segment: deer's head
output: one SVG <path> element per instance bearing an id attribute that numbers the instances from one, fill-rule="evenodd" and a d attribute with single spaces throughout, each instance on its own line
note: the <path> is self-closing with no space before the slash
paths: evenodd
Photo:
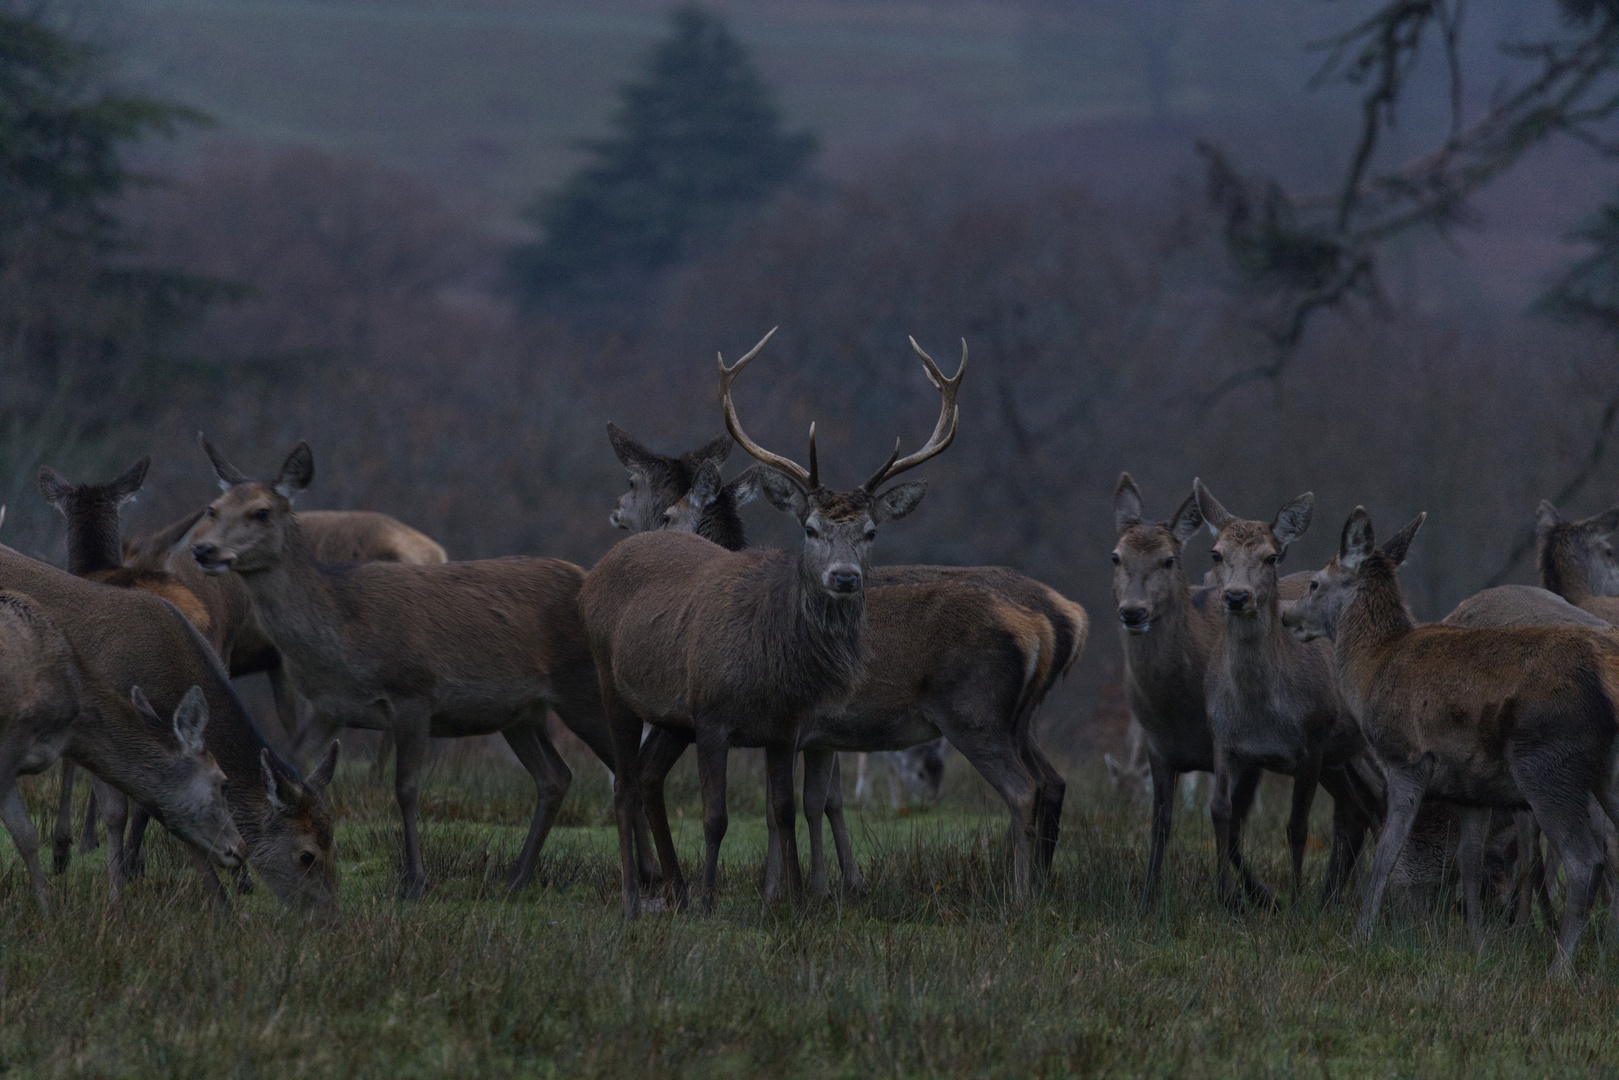
<path id="1" fill-rule="evenodd" d="M 203 437 L 201 443 L 214 468 L 223 492 L 207 509 L 191 533 L 191 552 L 201 568 L 211 574 L 250 573 L 267 569 L 280 562 L 293 514 L 292 499 L 306 488 L 314 477 L 313 453 L 307 443 L 301 441 L 286 458 L 274 482 L 253 481 L 231 464 Z"/>
<path id="2" fill-rule="evenodd" d="M 1211 582 L 1229 620 L 1255 621 L 1259 613 L 1275 609 L 1279 568 L 1290 545 L 1307 531 L 1313 514 L 1313 494 L 1306 493 L 1282 506 L 1271 523 L 1234 518 L 1198 480 L 1194 480 L 1194 493 L 1201 515 L 1215 539 L 1211 554 L 1213 564 Z"/>
<path id="3" fill-rule="evenodd" d="M 165 725 L 139 687 L 132 687 L 129 704 L 142 721 L 172 737 L 175 753 L 155 762 L 154 788 L 162 793 L 149 808 L 161 822 L 204 851 L 219 865 L 235 868 L 246 858 L 247 850 L 230 813 L 223 791 L 226 777 L 204 744 L 203 733 L 210 715 L 202 689 L 192 685 L 176 708 L 171 726 Z"/>
<path id="4" fill-rule="evenodd" d="M 609 523 L 615 528 L 636 532 L 652 531 L 664 526 L 663 516 L 669 507 L 691 492 L 699 476 L 710 470 L 715 478 L 734 444 L 729 434 L 719 436 L 693 451 L 678 457 L 659 454 L 649 449 L 612 422 L 607 425 L 609 439 L 618 458 L 628 473 L 628 487 L 609 516 Z"/>
<path id="5" fill-rule="evenodd" d="M 879 492 L 883 483 L 944 451 L 955 437 L 959 412 L 955 400 L 965 368 L 966 344 L 957 376 L 948 379 L 912 338 L 911 345 L 923 362 L 929 379 L 942 395 L 941 412 L 932 435 L 921 450 L 900 459 L 898 440 L 886 463 L 861 486 L 850 491 L 836 492 L 820 482 L 813 423 L 809 435 L 809 469 L 763 448 L 746 435 L 738 419 L 731 392 L 732 381 L 774 335 L 774 329 L 730 368 L 719 358 L 721 404 L 730 434 L 750 455 L 768 467 L 759 474 L 759 490 L 773 506 L 797 518 L 804 532 L 801 566 L 804 577 L 834 601 L 861 597 L 869 568 L 869 552 L 880 525 L 906 516 L 920 503 L 927 487 L 925 481 L 904 482 Z"/>
<path id="6" fill-rule="evenodd" d="M 1378 564 L 1395 568 L 1404 562 L 1412 540 L 1425 520 L 1426 513 L 1420 514 L 1390 538 L 1380 549 L 1377 545 L 1371 520 L 1365 508 L 1357 506 L 1344 525 L 1339 551 L 1327 565 L 1313 576 L 1305 594 L 1284 611 L 1281 621 L 1302 640 L 1321 638 L 1335 639 L 1343 614 L 1367 575 L 1368 569 Z"/>
<path id="7" fill-rule="evenodd" d="M 1131 635 L 1147 634 L 1156 620 L 1178 603 L 1187 586 L 1182 560 L 1183 545 L 1203 524 L 1195 493 L 1187 497 L 1167 522 L 1149 523 L 1143 517 L 1141 493 L 1130 474 L 1122 473 L 1114 492 L 1114 510 L 1117 542 L 1111 554 L 1114 594 L 1120 626 Z"/>
<path id="8" fill-rule="evenodd" d="M 332 778 L 341 748 L 334 740 L 309 777 L 299 780 L 265 748 L 260 751 L 260 767 L 266 793 L 266 804 L 261 815 L 253 851 L 253 867 L 275 895 L 287 904 L 318 916 L 337 913 L 337 868 L 332 816 L 324 796 Z"/>
<path id="9" fill-rule="evenodd" d="M 1542 582 L 1553 591 L 1564 594 L 1599 596 L 1619 596 L 1619 560 L 1608 538 L 1619 528 L 1619 507 L 1612 508 L 1597 516 L 1576 522 L 1564 521 L 1549 501 L 1542 500 L 1538 509 L 1536 527 L 1538 555 Z"/>

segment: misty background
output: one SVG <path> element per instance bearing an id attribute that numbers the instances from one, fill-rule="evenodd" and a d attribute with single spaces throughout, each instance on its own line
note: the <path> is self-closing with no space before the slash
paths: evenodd
<path id="1" fill-rule="evenodd" d="M 905 339 L 910 333 L 949 371 L 965 338 L 970 350 L 957 442 L 923 471 L 931 486 L 920 513 L 883 531 L 876 561 L 1012 565 L 1083 603 L 1094 617 L 1091 649 L 1044 715 L 1047 745 L 1070 756 L 1112 747 L 1122 722 L 1105 689 L 1119 665 L 1110 589 L 1111 491 L 1121 469 L 1137 477 L 1153 516 L 1168 517 L 1198 475 L 1233 513 L 1267 520 L 1293 495 L 1315 491 L 1317 518 L 1284 570 L 1325 563 L 1349 509 L 1363 502 L 1384 534 L 1424 509 L 1431 515 L 1402 578 L 1419 617 L 1434 619 L 1495 577 L 1533 581 L 1531 561 L 1508 562 L 1539 501 L 1586 474 L 1562 512 L 1581 517 L 1619 501 L 1619 468 L 1599 438 L 1619 374 L 1608 328 L 1535 314 L 1535 302 L 1590 246 L 1570 241 L 1619 180 L 1613 161 L 1572 139 L 1540 143 L 1473 199 L 1462 228 L 1401 233 L 1381 250 L 1377 294 L 1316 313 L 1277 376 L 1218 387 L 1278 355 L 1262 321 L 1268 302 L 1233 263 L 1197 141 L 1292 189 L 1332 189 L 1350 160 L 1361 112 L 1355 86 L 1310 87 L 1326 40 L 1380 7 L 1364 0 L 983 0 L 712 3 L 675 17 L 666 3 L 416 0 L 109 0 L 0 8 L 96 50 L 97 63 L 71 74 L 72 93 L 116 92 L 191 109 L 115 137 L 117 161 L 153 182 L 114 183 L 83 197 L 68 229 L 59 201 L 27 202 L 0 238 L 0 486 L 7 544 L 60 563 L 63 530 L 33 484 L 42 461 L 79 480 L 105 480 L 143 452 L 155 456 L 146 491 L 125 516 L 131 534 L 153 532 L 214 495 L 198 429 L 250 474 L 270 475 L 299 438 L 314 446 L 317 478 L 302 507 L 382 509 L 431 534 L 457 559 L 539 553 L 591 564 L 622 535 L 606 524 L 624 479 L 603 431 L 612 419 L 657 449 L 678 454 L 724 430 L 715 399 L 715 350 L 734 360 L 773 325 L 782 330 L 737 386 L 743 425 L 768 448 L 801 460 L 811 419 L 830 484 L 853 487 L 901 437 L 908 453 L 928 436 L 939 405 Z M 640 152 L 621 141 L 631 120 L 661 115 L 655 57 L 680 31 L 693 18 L 730 65 L 727 123 L 752 127 L 725 185 L 648 223 L 607 257 L 591 244 L 641 211 L 614 201 L 611 173 Z M 1558 31 L 1570 4 L 1473 0 L 1457 43 L 1471 109 L 1485 108 L 1521 63 L 1499 44 Z M 1379 160 L 1400 161 L 1444 137 L 1452 86 L 1431 53 L 1413 74 Z M 797 544 L 792 524 L 761 503 L 746 512 L 755 543 Z M 1193 580 L 1208 566 L 1205 543 L 1189 544 Z"/>

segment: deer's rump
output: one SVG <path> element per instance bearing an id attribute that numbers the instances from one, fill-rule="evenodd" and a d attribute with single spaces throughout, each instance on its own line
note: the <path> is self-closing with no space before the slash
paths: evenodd
<path id="1" fill-rule="evenodd" d="M 1574 780 L 1580 790 L 1593 790 L 1609 770 L 1616 731 L 1615 701 L 1619 701 L 1619 645 L 1583 628 L 1537 627 L 1474 630 L 1429 625 L 1412 631 L 1404 644 L 1360 682 L 1369 687 L 1355 711 L 1374 750 L 1387 765 L 1404 765 L 1431 754 L 1435 768 L 1427 792 L 1433 798 L 1470 805 L 1521 806 L 1527 803 L 1519 782 L 1549 764 L 1562 785 Z"/>

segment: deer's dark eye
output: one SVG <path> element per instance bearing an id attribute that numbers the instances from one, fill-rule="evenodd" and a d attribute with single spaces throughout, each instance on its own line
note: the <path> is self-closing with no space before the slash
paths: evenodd
<path id="1" fill-rule="evenodd" d="M 211 520 L 216 519 L 217 513 L 213 507 L 209 507 L 206 513 L 206 517 Z"/>
<path id="2" fill-rule="evenodd" d="M 268 521 L 270 517 L 269 509 L 261 508 L 253 512 L 252 517 L 255 521 L 264 522 Z"/>
<path id="3" fill-rule="evenodd" d="M 804 530 L 807 538 L 813 539 L 818 538 L 819 534 L 817 530 L 812 526 L 806 525 Z"/>
<path id="4" fill-rule="evenodd" d="M 314 853 L 310 851 L 305 851 L 299 854 L 299 861 L 303 868 L 308 869 L 312 867 L 316 861 L 316 857 Z"/>
<path id="5" fill-rule="evenodd" d="M 1312 580 L 1309 587 L 1312 592 L 1316 591 L 1319 586 L 1319 582 Z"/>
<path id="6" fill-rule="evenodd" d="M 1268 565 L 1273 566 L 1278 563 L 1279 556 L 1276 554 L 1271 554 L 1266 557 L 1265 562 Z"/>
<path id="7" fill-rule="evenodd" d="M 1175 557 L 1170 557 L 1165 559 L 1162 565 L 1164 569 L 1170 569 L 1174 567 L 1175 563 Z"/>
<path id="8" fill-rule="evenodd" d="M 1113 565 L 1117 566 L 1121 564 L 1121 558 L 1118 552 L 1114 552 L 1109 556 Z"/>
<path id="9" fill-rule="evenodd" d="M 869 542 L 874 541 L 877 535 L 877 530 L 874 528 L 868 528 L 864 534 L 864 538 Z"/>
<path id="10" fill-rule="evenodd" d="M 628 486 L 632 491 L 635 486 L 635 479 L 633 476 L 628 479 Z"/>
<path id="11" fill-rule="evenodd" d="M 1213 562 L 1218 563 L 1223 562 L 1223 557 L 1218 550 L 1211 550 L 1211 557 Z"/>

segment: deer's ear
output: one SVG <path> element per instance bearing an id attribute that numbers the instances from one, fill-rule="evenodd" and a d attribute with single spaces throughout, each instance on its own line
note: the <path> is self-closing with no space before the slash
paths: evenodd
<path id="1" fill-rule="evenodd" d="M 1383 546 L 1384 554 L 1394 562 L 1396 566 L 1403 564 L 1409 552 L 1410 545 L 1425 521 L 1426 512 L 1422 512 L 1400 529 Z"/>
<path id="2" fill-rule="evenodd" d="M 808 517 L 809 507 L 807 496 L 797 483 L 779 471 L 768 467 L 762 467 L 759 476 L 759 487 L 766 500 L 777 509 L 792 514 L 802 522 Z"/>
<path id="3" fill-rule="evenodd" d="M 284 812 L 290 808 L 292 792 L 283 790 L 283 785 L 287 783 L 278 773 L 274 767 L 269 748 L 261 748 L 260 757 L 261 774 L 265 788 L 267 800 L 273 809 Z"/>
<path id="4" fill-rule="evenodd" d="M 730 493 L 735 507 L 740 508 L 752 502 L 758 497 L 760 490 L 760 473 L 763 467 L 756 464 L 745 470 L 726 485 L 726 490 Z"/>
<path id="5" fill-rule="evenodd" d="M 116 505 L 120 505 L 132 498 L 142 487 L 150 465 L 150 456 L 143 456 L 135 462 L 110 484 L 110 491 Z"/>
<path id="6" fill-rule="evenodd" d="M 251 482 L 249 478 L 232 464 L 225 460 L 212 444 L 199 431 L 198 438 L 214 469 L 222 490 L 227 490 L 234 485 Z"/>
<path id="7" fill-rule="evenodd" d="M 139 686 L 132 686 L 130 693 L 131 704 L 141 713 L 152 720 L 161 723 L 161 719 Z"/>
<path id="8" fill-rule="evenodd" d="M 187 692 L 175 712 L 173 728 L 183 750 L 191 754 L 200 754 L 204 751 L 203 732 L 209 720 L 208 708 L 202 688 L 194 685 Z"/>
<path id="9" fill-rule="evenodd" d="M 1129 473 L 1125 472 L 1120 475 L 1114 492 L 1113 505 L 1116 532 L 1121 534 L 1130 528 L 1142 522 L 1142 501 L 1139 489 Z"/>
<path id="10" fill-rule="evenodd" d="M 1543 499 L 1538 506 L 1536 516 L 1536 533 L 1543 535 L 1548 532 L 1563 520 L 1555 508 L 1549 501 Z"/>
<path id="11" fill-rule="evenodd" d="M 1284 554 L 1288 547 L 1308 530 L 1313 516 L 1313 493 L 1307 492 L 1284 506 L 1278 512 L 1272 524 L 1272 532 L 1281 546 L 1281 550 Z"/>
<path id="12" fill-rule="evenodd" d="M 896 485 L 886 491 L 875 500 L 871 513 L 873 521 L 879 524 L 899 519 L 911 513 L 920 504 L 926 491 L 927 480 L 917 480 Z"/>
<path id="13" fill-rule="evenodd" d="M 628 469 L 644 469 L 646 465 L 656 460 L 657 456 L 641 444 L 625 431 L 610 421 L 607 425 L 608 437 L 616 455 L 622 464 Z"/>
<path id="14" fill-rule="evenodd" d="M 314 464 L 312 451 L 306 441 L 300 441 L 287 457 L 273 486 L 278 493 L 290 500 L 309 486 L 314 476 Z"/>
<path id="15" fill-rule="evenodd" d="M 1619 506 L 1615 506 L 1589 520 L 1588 527 L 1599 536 L 1607 536 L 1619 530 Z"/>
<path id="16" fill-rule="evenodd" d="M 1177 541 L 1183 545 L 1196 534 L 1203 523 L 1203 515 L 1195 492 L 1185 499 L 1166 526 Z"/>
<path id="17" fill-rule="evenodd" d="M 692 488 L 688 495 L 694 507 L 703 508 L 714 502 L 718 496 L 722 486 L 720 473 L 717 465 L 705 463 L 698 471 L 694 478 Z"/>
<path id="18" fill-rule="evenodd" d="M 1345 523 L 1342 534 L 1338 559 L 1340 567 L 1354 572 L 1375 549 L 1375 535 L 1369 515 L 1363 507 L 1357 506 Z"/>
<path id="19" fill-rule="evenodd" d="M 307 779 L 306 787 L 316 793 L 323 792 L 329 785 L 333 777 L 340 752 L 340 743 L 335 739 L 330 745 L 317 766 Z"/>
<path id="20" fill-rule="evenodd" d="M 73 486 L 66 477 L 47 465 L 41 465 L 38 474 L 38 482 L 41 493 L 46 500 L 60 511 L 64 510 L 63 504 L 72 492 Z"/>
<path id="21" fill-rule="evenodd" d="M 1218 535 L 1219 530 L 1234 518 L 1201 483 L 1200 479 L 1194 479 L 1193 496 L 1199 511 L 1212 534 Z"/>
<path id="22" fill-rule="evenodd" d="M 692 460 L 697 463 L 710 463 L 717 467 L 725 462 L 734 444 L 732 437 L 727 432 L 709 441 L 692 453 Z"/>

